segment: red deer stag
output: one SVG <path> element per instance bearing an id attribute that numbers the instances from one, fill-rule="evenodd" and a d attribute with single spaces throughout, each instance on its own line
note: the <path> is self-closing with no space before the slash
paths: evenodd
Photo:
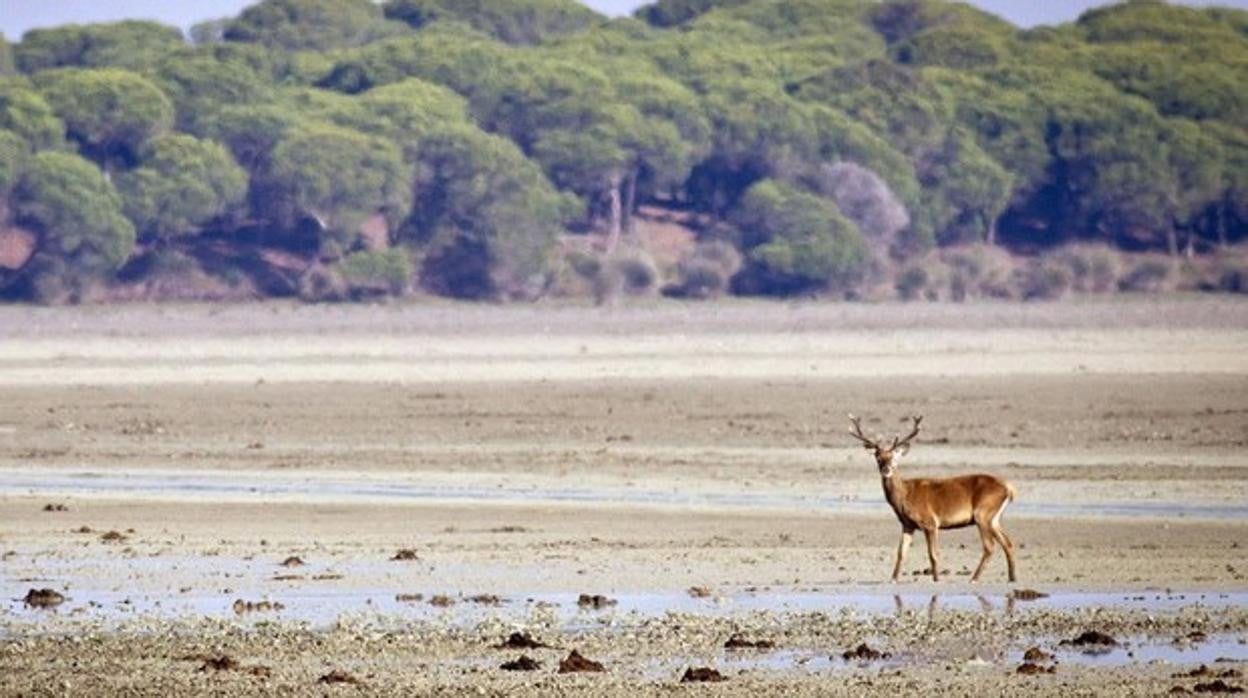
<path id="1" fill-rule="evenodd" d="M 911 441 L 919 432 L 922 416 L 913 417 L 913 429 L 906 437 L 894 437 L 889 445 L 866 438 L 862 432 L 859 419 L 850 414 L 851 434 L 873 453 L 881 475 L 885 497 L 901 523 L 902 534 L 891 579 L 896 583 L 916 529 L 922 529 L 925 535 L 933 581 L 939 581 L 939 562 L 937 550 L 937 533 L 943 529 L 956 529 L 974 525 L 978 528 L 983 548 L 982 556 L 971 578 L 972 583 L 977 581 L 994 551 L 994 540 L 1003 546 L 1007 560 L 1009 582 L 1016 581 L 1014 545 L 999 523 L 1005 507 L 1017 496 L 1014 487 L 1000 478 L 985 474 L 975 474 L 942 479 L 924 478 L 904 479 L 897 472 L 896 466 L 901 457 L 908 453 Z"/>

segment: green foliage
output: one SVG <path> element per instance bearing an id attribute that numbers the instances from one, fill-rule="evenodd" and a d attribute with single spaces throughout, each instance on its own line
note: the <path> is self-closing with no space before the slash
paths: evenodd
<path id="1" fill-rule="evenodd" d="M 3 34 L 0 34 L 0 77 L 16 74 L 17 70 L 11 44 L 8 41 Z"/>
<path id="2" fill-rule="evenodd" d="M 741 248 L 745 251 L 746 265 L 737 281 L 737 288 L 743 292 L 788 295 L 849 286 L 856 281 L 867 256 L 866 243 L 854 225 L 839 212 L 833 203 L 776 181 L 766 180 L 751 186 L 729 219 L 738 231 Z"/>
<path id="3" fill-rule="evenodd" d="M 45 29 L 33 29 L 27 32 L 14 51 L 17 64 L 23 72 L 29 74 L 48 69 L 73 67 L 86 68 L 100 68 L 111 67 L 139 71 L 151 67 L 162 57 L 186 45 L 180 29 L 152 22 L 131 20 L 113 23 L 82 25 L 68 25 Z"/>
<path id="4" fill-rule="evenodd" d="M 159 68 L 159 84 L 175 105 L 178 129 L 197 134 L 203 134 L 203 124 L 221 109 L 233 105 L 249 105 L 266 100 L 270 90 L 264 79 L 249 62 L 238 56 L 219 56 L 209 51 L 199 50 L 193 53 L 184 53 L 168 58 Z"/>
<path id="5" fill-rule="evenodd" d="M 1121 287 L 1224 288 L 1212 266 L 1197 260 L 1159 281 L 1147 263 L 1119 275 L 1109 249 L 1206 255 L 1248 239 L 1248 12 L 1133 0 L 1085 13 L 1077 23 L 1022 30 L 964 3 L 923 0 L 660 0 L 629 18 L 605 19 L 572 0 L 262 0 L 235 17 L 194 27 L 189 44 L 176 29 L 145 22 L 67 26 L 30 32 L 19 44 L 0 41 L 0 188 L 14 213 L 28 181 L 51 182 L 46 161 L 33 181 L 30 169 L 51 151 L 83 156 L 103 170 L 102 200 L 118 196 L 144 241 L 164 254 L 196 257 L 202 269 L 246 277 L 261 291 L 330 299 L 391 292 L 386 264 L 401 257 L 420 269 L 403 275 L 436 293 L 472 298 L 532 298 L 553 290 L 590 294 L 591 283 L 622 292 L 626 275 L 648 292 L 660 278 L 630 223 L 657 207 L 681 211 L 702 242 L 681 262 L 663 254 L 670 295 L 709 297 L 725 291 L 781 295 L 829 291 L 871 295 L 890 285 L 889 270 L 900 269 L 900 294 L 924 298 L 1043 297 Z M 116 256 L 108 245 L 79 244 L 85 255 L 41 253 L 14 292 L 72 298 Z M 84 234 L 90 240 L 124 239 L 106 201 Z M 379 245 L 379 213 L 401 253 L 359 253 L 363 236 Z M 578 254 L 595 260 L 596 271 L 566 288 L 559 285 Z M 40 234 L 73 227 L 45 208 L 27 218 Z M 92 190 L 81 167 L 63 167 L 61 177 L 81 191 Z M 146 265 L 135 263 L 124 281 L 143 285 Z M 1003 248 L 1039 261 L 1016 269 Z M 616 257 L 598 258 L 606 236 Z"/>
<path id="6" fill-rule="evenodd" d="M 78 156 L 61 152 L 47 151 L 35 155 L 28 164 L 13 196 L 17 222 L 38 231 L 42 239 L 33 267 L 37 272 L 53 268 L 74 279 L 86 279 L 117 271 L 131 254 L 135 240 L 135 229 L 122 213 L 120 197 L 98 168 Z"/>
<path id="7" fill-rule="evenodd" d="M 64 141 L 65 126 L 42 95 L 21 79 L 0 77 L 0 128 L 9 130 L 19 135 L 35 149 L 44 149 L 55 148 Z"/>
<path id="8" fill-rule="evenodd" d="M 246 9 L 224 29 L 223 36 L 226 41 L 253 42 L 280 49 L 325 51 L 329 49 L 361 45 L 399 31 L 401 26 L 394 26 L 383 18 L 381 8 L 370 0 L 263 0 Z"/>
<path id="9" fill-rule="evenodd" d="M 173 105 L 161 90 L 148 80 L 132 72 L 116 69 L 63 69 L 41 73 L 37 78 L 37 83 L 46 99 L 65 123 L 68 135 L 76 141 L 85 154 L 103 163 L 117 160 L 131 162 L 148 139 L 169 129 L 173 122 Z"/>
<path id="10" fill-rule="evenodd" d="M 8 192 L 16 183 L 24 168 L 29 155 L 29 147 L 26 141 L 19 135 L 11 131 L 0 129 L 0 203 L 4 200 Z"/>
<path id="11" fill-rule="evenodd" d="M 601 16 L 575 0 L 390 0 L 384 7 L 385 17 L 405 22 L 412 27 L 420 28 L 439 20 L 459 21 L 508 43 L 519 44 L 536 44 L 551 37 L 577 32 L 601 20 Z"/>
<path id="12" fill-rule="evenodd" d="M 380 212 L 397 221 L 406 215 L 407 205 L 404 199 L 408 169 L 403 163 L 400 151 L 394 144 L 356 131 L 324 123 L 298 123 L 286 131 L 268 156 L 265 169 L 257 175 L 263 189 L 270 215 L 287 227 L 292 227 L 302 218 L 311 217 L 324 235 L 320 242 L 333 239 L 349 243 L 355 239 L 360 225 L 371 215 Z"/>
<path id="13" fill-rule="evenodd" d="M 421 278 L 427 289 L 462 298 L 532 297 L 544 286 L 554 240 L 576 207 L 552 187 L 539 168 L 512 143 L 469 126 L 455 126 L 435 132 L 423 140 L 417 154 L 419 163 L 411 218 L 404 228 L 406 237 L 426 251 Z"/>
<path id="14" fill-rule="evenodd" d="M 369 250 L 353 253 L 344 258 L 339 265 L 340 272 L 346 281 L 356 292 L 368 294 L 376 293 L 394 295 L 401 295 L 410 285 L 414 271 L 410 255 L 403 249 L 389 249 L 385 250 Z"/>
<path id="15" fill-rule="evenodd" d="M 145 147 L 139 168 L 118 176 L 118 187 L 122 194 L 125 213 L 143 237 L 153 239 L 166 239 L 197 234 L 205 224 L 240 204 L 246 194 L 247 176 L 220 144 L 179 134 L 156 137 Z"/>

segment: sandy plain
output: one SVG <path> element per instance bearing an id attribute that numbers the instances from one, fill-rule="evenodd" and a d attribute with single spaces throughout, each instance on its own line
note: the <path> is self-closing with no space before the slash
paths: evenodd
<path id="1" fill-rule="evenodd" d="M 1248 457 L 1248 303 L 1226 298 L 1151 298 L 1049 305 L 647 304 L 612 308 L 467 306 L 420 303 L 386 306 L 135 306 L 0 311 L 0 695 L 317 694 L 487 694 L 984 695 L 1141 695 L 1240 686 L 1248 657 Z M 967 581 L 980 551 L 973 529 L 941 536 L 945 581 L 925 579 L 921 539 L 900 585 L 885 584 L 899 531 L 869 457 L 845 433 L 848 411 L 864 414 L 869 432 L 894 433 L 908 414 L 925 414 L 924 429 L 902 474 L 998 473 L 1021 492 L 1004 519 L 1019 550 L 1020 584 L 1008 586 L 1000 553 L 978 586 Z M 604 665 L 605 672 L 559 674 L 556 669 L 572 648 Z M 1121 643 L 1092 653 L 1063 643 L 1092 629 Z M 1056 655 L 1033 676 L 1017 673 L 1031 647 Z M 47 587 L 65 598 L 46 610 L 23 602 L 28 591 Z M 513 632 L 527 633 L 553 648 L 496 648 Z M 724 682 L 681 683 L 686 668 L 717 668 Z M 773 648 L 725 649 L 732 635 L 775 643 Z M 541 664 L 533 672 L 500 669 L 523 653 Z M 844 659 L 841 654 L 864 643 L 889 657 Z"/>

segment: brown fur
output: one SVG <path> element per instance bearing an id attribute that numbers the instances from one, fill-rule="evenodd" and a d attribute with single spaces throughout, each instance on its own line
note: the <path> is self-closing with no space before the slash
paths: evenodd
<path id="1" fill-rule="evenodd" d="M 918 433 L 922 417 L 915 417 L 913 431 L 906 438 L 896 437 L 889 446 L 862 436 L 858 420 L 851 415 L 852 434 L 861 441 L 866 449 L 872 451 L 880 471 L 885 496 L 902 526 L 902 536 L 897 551 L 892 580 L 897 581 L 915 530 L 922 530 L 925 536 L 933 580 L 939 581 L 939 556 L 937 550 L 937 539 L 939 530 L 956 529 L 974 525 L 979 529 L 983 553 L 970 581 L 976 582 L 994 551 L 995 543 L 1000 543 L 1006 554 L 1009 581 L 1016 581 L 1014 545 L 1000 525 L 1000 516 L 1007 504 L 1015 499 L 1017 492 L 1011 484 L 993 475 L 975 474 L 940 479 L 930 478 L 904 479 L 897 472 L 896 462 L 909 451 L 910 442 Z"/>

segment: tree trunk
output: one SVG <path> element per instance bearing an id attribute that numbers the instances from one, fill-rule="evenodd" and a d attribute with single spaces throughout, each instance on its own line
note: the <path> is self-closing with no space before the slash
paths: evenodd
<path id="1" fill-rule="evenodd" d="M 1190 260 L 1194 255 L 1194 246 L 1195 234 L 1194 230 L 1190 229 L 1187 232 L 1187 237 L 1184 252 L 1184 256 Z"/>
<path id="2" fill-rule="evenodd" d="M 1167 245 L 1169 256 L 1178 256 L 1179 251 L 1178 246 L 1177 232 L 1174 226 L 1172 225 L 1168 227 L 1167 234 Z"/>
<path id="3" fill-rule="evenodd" d="M 622 229 L 621 175 L 613 174 L 609 182 L 609 191 L 610 219 L 606 251 L 608 255 L 614 253 L 619 241 Z"/>
<path id="4" fill-rule="evenodd" d="M 994 218 L 993 220 L 989 222 L 986 241 L 988 246 L 995 246 L 997 234 L 997 219 Z"/>
<path id="5" fill-rule="evenodd" d="M 625 184 L 625 191 L 623 205 L 623 230 L 631 235 L 633 231 L 634 214 L 636 203 L 636 193 L 638 173 L 635 169 L 629 174 Z"/>

